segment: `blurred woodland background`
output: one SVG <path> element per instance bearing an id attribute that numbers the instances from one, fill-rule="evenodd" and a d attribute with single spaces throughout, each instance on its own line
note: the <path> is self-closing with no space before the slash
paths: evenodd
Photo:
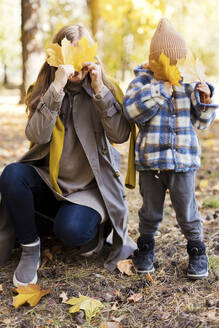
<path id="1" fill-rule="evenodd" d="M 164 16 L 168 17 L 177 29 L 182 33 L 193 53 L 205 64 L 207 75 L 215 77 L 219 75 L 219 60 L 217 59 L 219 42 L 219 24 L 218 20 L 219 4 L 218 0 L 184 0 L 178 1 L 170 0 L 50 0 L 0 0 L 0 10 L 1 14 L 0 27 L 0 86 L 11 88 L 21 88 L 21 101 L 23 100 L 25 89 L 30 83 L 34 81 L 45 58 L 44 50 L 51 40 L 54 34 L 64 25 L 81 23 L 90 29 L 99 46 L 99 53 L 108 74 L 115 76 L 125 87 L 132 77 L 132 69 L 138 64 L 147 60 L 150 41 L 159 20 Z"/>
<path id="2" fill-rule="evenodd" d="M 107 247 L 103 249 L 102 253 L 89 258 L 77 257 L 71 250 L 67 250 L 54 239 L 45 239 L 42 244 L 42 264 L 39 270 L 40 285 L 53 291 L 35 307 L 23 306 L 17 310 L 12 305 L 12 277 L 19 258 L 19 249 L 14 250 L 12 257 L 6 265 L 0 267 L 0 327 L 15 328 L 105 328 L 109 327 L 140 328 L 219 328 L 219 302 L 218 298 L 219 276 L 219 235 L 218 230 L 219 206 L 219 120 L 216 120 L 209 129 L 198 132 L 202 148 L 202 164 L 196 178 L 196 192 L 198 207 L 203 220 L 204 235 L 209 261 L 209 275 L 208 279 L 191 282 L 186 276 L 187 263 L 186 242 L 179 229 L 168 192 L 165 202 L 164 219 L 156 236 L 155 267 L 153 282 L 148 281 L 146 276 L 133 275 L 125 276 L 118 272 L 111 273 L 102 267 L 107 253 Z M 83 24 L 90 29 L 99 46 L 99 54 L 103 62 L 106 72 L 119 80 L 124 91 L 133 77 L 133 67 L 147 60 L 151 38 L 161 17 L 166 16 L 183 35 L 192 51 L 205 65 L 208 80 L 215 86 L 215 102 L 219 104 L 219 62 L 218 58 L 219 40 L 219 0 L 52 0 L 0 0 L 0 174 L 6 165 L 16 161 L 27 151 L 29 144 L 24 132 L 27 120 L 23 102 L 26 88 L 34 81 L 45 58 L 45 49 L 49 44 L 55 33 L 64 25 Z M 96 298 L 103 303 L 104 307 L 91 323 L 87 322 L 82 311 L 74 315 L 68 313 L 69 307 L 61 301 L 61 292 L 70 297 L 81 294 Z M 126 190 L 129 209 L 130 235 L 136 240 L 138 236 L 138 210 L 142 203 L 138 187 L 134 190 Z M 116 146 L 122 155 L 121 166 L 121 175 L 125 176 L 127 165 L 128 142 Z M 140 296 L 138 301 L 129 301 L 129 297 Z"/>

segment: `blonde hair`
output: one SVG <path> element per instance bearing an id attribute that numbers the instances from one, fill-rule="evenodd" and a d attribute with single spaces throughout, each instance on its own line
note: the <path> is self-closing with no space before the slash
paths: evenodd
<path id="1" fill-rule="evenodd" d="M 50 66 L 46 61 L 42 67 L 39 73 L 35 84 L 29 87 L 25 101 L 27 108 L 27 112 L 30 118 L 32 116 L 36 109 L 40 99 L 45 93 L 54 79 L 55 77 L 56 67 Z M 83 26 L 78 24 L 71 26 L 66 26 L 59 30 L 53 39 L 53 43 L 58 43 L 61 47 L 61 42 L 65 37 L 71 42 L 80 40 L 84 36 L 89 40 L 92 45 L 94 42 L 88 30 Z M 98 56 L 96 56 L 98 64 L 101 66 L 103 83 L 110 89 L 114 96 L 116 96 L 114 85 L 111 82 L 107 77 L 104 72 L 103 66 L 101 61 Z"/>

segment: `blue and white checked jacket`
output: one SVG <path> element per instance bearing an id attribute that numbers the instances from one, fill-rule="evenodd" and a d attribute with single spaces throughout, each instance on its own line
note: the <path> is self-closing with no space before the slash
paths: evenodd
<path id="1" fill-rule="evenodd" d="M 140 66 L 134 70 L 136 77 L 130 84 L 124 98 L 124 112 L 128 120 L 133 121 L 138 125 L 139 131 L 137 138 L 135 149 L 135 162 L 137 171 L 146 170 L 173 170 L 177 172 L 185 172 L 191 170 L 197 170 L 200 166 L 200 155 L 201 151 L 198 137 L 193 126 L 199 129 L 204 129 L 208 127 L 215 118 L 215 109 L 219 106 L 211 104 L 204 104 L 200 102 L 199 92 L 195 89 L 196 83 L 190 84 L 180 83 L 180 86 L 173 86 L 173 92 L 172 97 L 165 92 L 164 86 L 164 82 L 153 79 L 153 72 L 148 69 L 144 69 Z M 214 88 L 209 84 L 211 91 L 212 96 Z"/>

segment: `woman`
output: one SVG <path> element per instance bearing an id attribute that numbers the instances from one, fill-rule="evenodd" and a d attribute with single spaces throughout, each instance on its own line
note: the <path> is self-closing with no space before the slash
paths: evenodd
<path id="1" fill-rule="evenodd" d="M 0 190 L 4 206 L 0 220 L 0 256 L 2 263 L 7 257 L 14 239 L 13 230 L 22 248 L 22 255 L 13 277 L 14 286 L 37 282 L 37 271 L 40 261 L 40 241 L 35 212 L 40 211 L 53 217 L 53 230 L 55 235 L 66 244 L 72 246 L 79 246 L 81 253 L 89 254 L 93 251 L 98 251 L 102 247 L 104 239 L 113 230 L 113 245 L 105 266 L 111 270 L 115 269 L 117 261 L 128 257 L 135 248 L 135 243 L 128 237 L 127 210 L 123 186 L 119 176 L 119 154 L 109 142 L 121 143 L 127 140 L 130 132 L 129 124 L 123 115 L 121 106 L 116 97 L 116 90 L 114 86 L 106 77 L 103 72 L 100 61 L 96 64 L 89 62 L 84 64 L 81 72 L 75 72 L 73 66 L 67 65 L 62 65 L 57 68 L 50 66 L 45 62 L 38 76 L 36 83 L 30 90 L 27 97 L 27 109 L 29 113 L 29 118 L 26 129 L 26 135 L 32 144 L 31 149 L 23 156 L 19 162 L 8 165 L 4 170 L 0 179 Z M 65 36 L 75 47 L 83 36 L 93 43 L 88 31 L 80 25 L 63 27 L 52 41 L 60 45 Z M 10 219 L 7 221 L 7 213 Z"/>

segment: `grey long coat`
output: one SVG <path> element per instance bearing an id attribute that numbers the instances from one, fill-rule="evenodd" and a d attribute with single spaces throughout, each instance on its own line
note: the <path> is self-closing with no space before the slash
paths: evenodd
<path id="1" fill-rule="evenodd" d="M 104 265 L 107 269 L 114 270 L 118 261 L 127 258 L 135 249 L 136 245 L 128 235 L 128 213 L 123 184 L 119 176 L 120 156 L 118 151 L 110 144 L 109 140 L 114 143 L 120 143 L 125 142 L 128 138 L 130 130 L 127 120 L 124 118 L 121 107 L 108 89 L 103 98 L 97 99 L 93 96 L 93 92 L 89 84 L 84 83 L 83 87 L 90 102 L 84 101 L 84 96 L 78 94 L 74 96 L 73 113 L 74 126 L 79 139 L 83 147 L 91 167 L 99 189 L 106 207 L 107 211 L 113 230 L 113 242 L 111 251 L 107 260 Z M 44 158 L 48 154 L 51 137 L 56 118 L 61 105 L 58 100 L 54 98 L 49 109 L 45 104 L 41 103 L 27 125 L 26 132 L 27 138 L 36 144 L 19 160 L 33 165 L 37 160 Z M 0 205 L 0 264 L 3 264 L 8 258 L 14 243 L 15 235 L 3 205 Z M 88 102 L 89 106 L 85 106 Z"/>

